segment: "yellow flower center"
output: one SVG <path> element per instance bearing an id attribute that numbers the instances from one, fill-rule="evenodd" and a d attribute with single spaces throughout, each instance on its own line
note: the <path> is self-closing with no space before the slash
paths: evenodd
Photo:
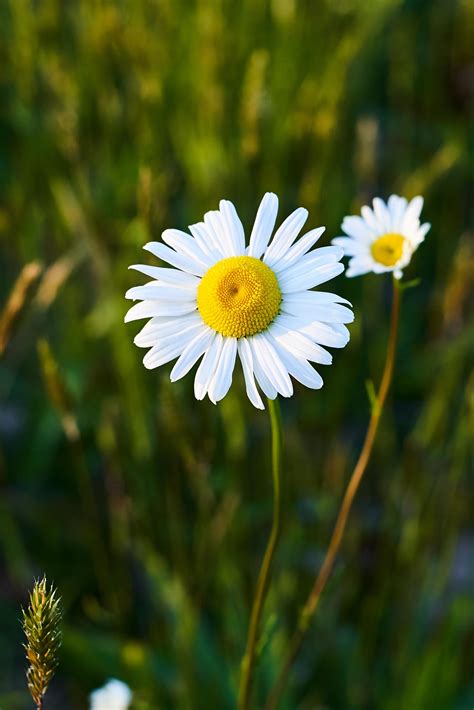
<path id="1" fill-rule="evenodd" d="M 236 256 L 222 259 L 208 270 L 203 277 L 197 291 L 197 306 L 205 323 L 224 336 L 238 338 L 253 335 L 266 329 L 278 314 L 282 298 L 280 288 L 275 273 L 265 264 L 257 258 L 249 256 Z"/>
<path id="2" fill-rule="evenodd" d="M 371 246 L 371 252 L 374 260 L 388 267 L 393 266 L 397 263 L 402 256 L 405 239 L 401 234 L 395 233 L 387 233 L 375 240 Z"/>

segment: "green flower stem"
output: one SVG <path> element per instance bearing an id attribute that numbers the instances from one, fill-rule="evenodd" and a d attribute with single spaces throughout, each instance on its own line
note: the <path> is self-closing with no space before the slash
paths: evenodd
<path id="1" fill-rule="evenodd" d="M 256 662 L 256 650 L 258 639 L 260 622 L 270 581 L 271 567 L 280 535 L 281 521 L 281 468 L 282 434 L 281 415 L 278 399 L 272 400 L 268 399 L 268 404 L 271 423 L 272 441 L 273 508 L 273 518 L 271 531 L 260 570 L 253 602 L 245 654 L 242 660 L 238 705 L 239 710 L 247 710 L 250 704 L 253 678 Z"/>
<path id="2" fill-rule="evenodd" d="M 401 288 L 397 281 L 393 278 L 393 291 L 390 330 L 384 369 L 379 389 L 372 405 L 371 417 L 362 449 L 350 479 L 342 502 L 324 561 L 305 604 L 299 614 L 298 625 L 290 641 L 289 648 L 282 667 L 272 691 L 265 706 L 267 710 L 275 710 L 278 706 L 293 663 L 318 605 L 320 598 L 332 571 L 341 543 L 351 508 L 371 455 L 385 401 L 389 390 L 393 375 L 398 330 Z"/>

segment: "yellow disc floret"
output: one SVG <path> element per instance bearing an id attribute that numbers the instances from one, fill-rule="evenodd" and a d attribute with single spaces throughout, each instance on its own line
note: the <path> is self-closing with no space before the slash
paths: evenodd
<path id="1" fill-rule="evenodd" d="M 249 256 L 235 256 L 222 259 L 209 269 L 203 277 L 197 291 L 197 306 L 205 323 L 224 336 L 238 338 L 253 335 L 265 330 L 278 314 L 282 298 L 280 288 L 275 273 L 265 264 L 257 258 Z"/>
<path id="2" fill-rule="evenodd" d="M 374 260 L 388 267 L 394 266 L 400 259 L 402 257 L 405 239 L 401 234 L 395 233 L 387 233 L 373 241 L 371 248 L 371 252 Z"/>

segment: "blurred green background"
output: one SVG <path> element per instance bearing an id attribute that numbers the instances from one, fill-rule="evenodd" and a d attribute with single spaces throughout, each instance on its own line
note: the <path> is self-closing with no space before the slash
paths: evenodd
<path id="1" fill-rule="evenodd" d="M 218 406 L 193 400 L 192 377 L 170 386 L 167 368 L 146 372 L 132 340 L 140 324 L 123 325 L 125 289 L 140 282 L 126 266 L 149 259 L 140 247 L 169 226 L 184 228 L 225 197 L 234 200 L 248 230 L 263 192 L 271 189 L 280 195 L 280 218 L 301 204 L 310 209 L 309 227 L 328 225 L 322 244 L 339 233 L 340 220 L 376 195 L 425 195 L 423 218 L 434 226 L 405 274 L 422 282 L 405 293 L 395 381 L 374 454 L 353 511 L 338 564 L 297 662 L 282 707 L 289 709 L 471 710 L 474 705 L 474 526 L 473 522 L 474 344 L 474 246 L 472 202 L 474 59 L 472 55 L 474 6 L 469 0 L 82 0 L 5 0 L 0 5 L 0 304 L 4 304 L 24 264 L 36 260 L 42 265 L 0 361 L 0 706 L 3 710 L 31 708 L 24 682 L 19 615 L 34 577 L 44 573 L 58 585 L 66 609 L 61 666 L 47 698 L 46 708 L 85 708 L 89 691 L 115 675 L 134 688 L 137 708 L 232 708 L 253 589 L 271 518 L 268 419 L 245 399 L 240 373 L 230 395 Z M 351 281 L 341 276 L 330 288 L 352 300 L 356 313 L 351 342 L 323 372 L 326 387 L 316 393 L 297 386 L 294 398 L 282 402 L 285 428 L 285 527 L 265 618 L 265 641 L 257 680 L 255 708 L 260 708 L 327 544 L 342 493 L 361 444 L 370 411 L 364 381 L 379 378 L 385 350 L 390 293 L 390 279 L 371 275 Z"/>

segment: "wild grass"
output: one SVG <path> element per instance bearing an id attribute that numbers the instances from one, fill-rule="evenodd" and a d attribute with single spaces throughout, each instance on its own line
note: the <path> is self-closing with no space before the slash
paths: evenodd
<path id="1" fill-rule="evenodd" d="M 271 519 L 269 427 L 266 417 L 246 403 L 240 377 L 220 407 L 194 401 L 190 379 L 170 385 L 167 367 L 148 373 L 132 341 L 137 324 L 123 325 L 125 290 L 135 283 L 127 266 L 143 259 L 141 246 L 169 226 L 184 228 L 225 197 L 235 201 L 248 229 L 262 194 L 271 189 L 281 196 L 281 215 L 302 204 L 310 210 L 309 228 L 327 224 L 327 240 L 339 233 L 340 219 L 377 194 L 425 195 L 424 217 L 434 225 L 405 276 L 422 282 L 405 294 L 395 377 L 373 457 L 349 523 L 341 555 L 293 673 L 284 708 L 466 710 L 474 706 L 473 436 L 474 428 L 474 240 L 472 228 L 472 65 L 470 37 L 474 14 L 468 0 L 434 3 L 427 0 L 239 0 L 83 0 L 8 0 L 0 5 L 0 302 L 3 308 L 24 265 L 36 261 L 44 266 L 11 327 L 0 365 L 0 708 L 28 708 L 18 615 L 33 580 L 45 573 L 57 586 L 65 607 L 60 667 L 48 693 L 48 707 L 85 708 L 87 694 L 112 675 L 126 681 L 135 691 L 137 708 L 232 708 L 255 580 Z M 349 348 L 336 353 L 320 393 L 298 388 L 295 398 L 282 402 L 285 436 L 285 521 L 264 628 L 255 707 L 262 703 L 323 556 L 346 481 L 359 450 L 370 412 L 364 381 L 380 376 L 387 336 L 389 281 L 372 275 L 352 282 L 339 277 L 337 291 L 351 300 L 357 312 Z"/>

